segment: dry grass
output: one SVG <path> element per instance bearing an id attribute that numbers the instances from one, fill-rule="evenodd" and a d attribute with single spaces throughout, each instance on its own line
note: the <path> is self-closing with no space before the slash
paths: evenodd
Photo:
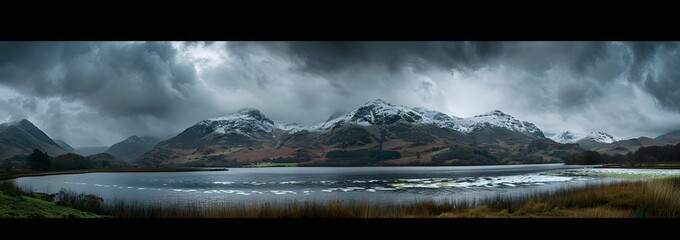
<path id="1" fill-rule="evenodd" d="M 105 215 L 126 218 L 278 218 L 380 218 L 439 217 L 463 217 L 467 218 L 488 217 L 500 218 L 511 217 L 584 217 L 592 218 L 623 217 L 680 217 L 680 178 L 627 182 L 606 185 L 592 185 L 581 188 L 564 189 L 551 193 L 538 193 L 517 197 L 501 197 L 473 202 L 417 201 L 398 204 L 389 204 L 357 201 L 301 202 L 241 203 L 236 204 L 214 203 L 207 205 L 192 204 L 186 205 L 146 204 L 117 201 L 113 201 L 102 204 L 72 204 L 75 208 Z M 67 196 L 84 196 L 71 193 Z"/>

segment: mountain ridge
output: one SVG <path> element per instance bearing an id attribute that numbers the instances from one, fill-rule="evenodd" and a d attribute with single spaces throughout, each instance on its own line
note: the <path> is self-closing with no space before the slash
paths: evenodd
<path id="1" fill-rule="evenodd" d="M 304 125 L 274 121 L 268 118 L 257 109 L 245 108 L 228 115 L 199 121 L 174 137 L 160 143 L 155 147 L 138 158 L 137 162 L 150 165 L 161 165 L 171 163 L 218 163 L 241 164 L 270 158 L 303 160 L 314 163 L 328 162 L 327 153 L 333 151 L 354 151 L 362 149 L 374 149 L 380 151 L 399 151 L 402 157 L 394 160 L 387 160 L 379 164 L 402 164 L 424 162 L 419 152 L 431 153 L 432 148 L 447 146 L 464 146 L 472 143 L 482 148 L 494 148 L 491 154 L 507 155 L 511 152 L 520 153 L 521 147 L 509 147 L 515 142 L 525 145 L 539 139 L 545 139 L 543 132 L 533 124 L 516 118 L 497 110 L 467 118 L 462 118 L 419 107 L 413 108 L 390 103 L 376 98 L 345 114 L 337 114 L 318 124 Z M 497 159 L 493 161 L 506 161 Z"/>

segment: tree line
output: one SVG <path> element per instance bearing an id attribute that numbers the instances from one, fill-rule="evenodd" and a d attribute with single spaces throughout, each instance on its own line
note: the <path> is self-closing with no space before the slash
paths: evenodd
<path id="1" fill-rule="evenodd" d="M 46 152 L 43 152 L 38 149 L 34 149 L 32 153 L 24 157 L 15 157 L 3 160 L 1 164 L 2 170 L 8 173 L 18 170 L 23 171 L 27 170 L 36 171 L 59 170 L 76 170 L 85 169 L 106 168 L 121 165 L 120 162 L 113 159 L 108 160 L 95 157 L 86 157 L 73 153 L 69 153 L 53 157 L 49 156 Z"/>
<path id="2" fill-rule="evenodd" d="M 612 163 L 644 163 L 667 162 L 680 162 L 680 144 L 674 145 L 641 147 L 637 151 L 629 153 L 625 155 L 617 154 L 613 155 L 603 154 L 593 151 L 586 151 L 578 155 L 568 159 L 565 163 L 569 164 L 586 165 Z"/>

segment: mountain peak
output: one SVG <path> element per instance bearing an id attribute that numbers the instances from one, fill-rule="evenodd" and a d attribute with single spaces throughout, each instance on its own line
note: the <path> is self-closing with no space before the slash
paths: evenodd
<path id="1" fill-rule="evenodd" d="M 32 150 L 33 148 L 37 148 L 53 156 L 65 153 L 67 152 L 56 143 L 40 129 L 28 120 L 26 118 L 21 120 L 0 124 L 0 143 L 2 143 L 0 147 L 0 158 L 10 157 L 17 154 L 28 154 L 27 150 Z"/>
<path id="2" fill-rule="evenodd" d="M 542 131 L 532 123 L 524 121 L 521 121 L 499 110 L 493 110 L 493 111 L 467 118 L 465 120 L 467 127 L 467 131 L 473 131 L 477 129 L 481 129 L 487 126 L 491 126 L 496 127 L 503 128 L 514 131 L 523 132 L 523 133 L 542 138 L 545 137 Z"/>
<path id="3" fill-rule="evenodd" d="M 4 123 L 0 124 L 2 125 L 7 126 L 23 126 L 21 125 L 30 126 L 35 126 L 29 120 L 25 119 L 21 119 L 21 120 L 12 121 Z"/>
<path id="4" fill-rule="evenodd" d="M 582 139 L 589 139 L 597 142 L 606 143 L 611 143 L 622 140 L 623 139 L 614 136 L 605 132 L 599 131 L 595 132 L 591 132 Z"/>
<path id="5" fill-rule="evenodd" d="M 493 116 L 505 116 L 512 117 L 512 116 L 505 113 L 499 110 L 494 110 L 489 112 L 488 112 L 478 115 L 474 116 L 476 117 Z"/>
<path id="6" fill-rule="evenodd" d="M 237 119 L 251 118 L 258 121 L 262 121 L 273 122 L 261 113 L 258 109 L 250 108 L 242 108 L 237 111 L 237 112 L 227 115 L 221 117 L 213 118 L 208 119 L 208 120 L 213 121 L 231 121 Z"/>
<path id="7" fill-rule="evenodd" d="M 379 98 L 372 100 L 365 103 L 364 106 L 373 105 L 384 105 L 393 106 L 393 105 Z"/>
<path id="8" fill-rule="evenodd" d="M 139 156 L 148 150 L 154 147 L 160 140 L 153 137 L 148 136 L 144 136 L 140 137 L 136 135 L 133 135 L 120 142 L 114 144 L 110 147 L 104 151 L 104 154 L 109 154 L 113 156 L 118 159 L 125 160 L 131 160 Z M 106 157 L 108 156 L 102 155 L 100 157 Z"/>
<path id="9" fill-rule="evenodd" d="M 140 140 L 140 139 L 137 135 L 133 135 L 129 137 L 125 140 L 123 141 L 130 143 L 135 142 L 139 142 Z"/>
<path id="10" fill-rule="evenodd" d="M 212 118 L 200 122 L 196 125 L 209 126 L 205 131 L 214 132 L 221 134 L 230 133 L 240 133 L 242 129 L 247 132 L 254 131 L 261 131 L 270 133 L 276 129 L 275 122 L 268 118 L 258 110 L 253 108 L 243 108 L 236 112 L 222 117 Z"/>
<path id="11" fill-rule="evenodd" d="M 582 139 L 583 137 L 582 135 L 575 133 L 571 131 L 565 131 L 552 137 L 551 139 L 556 142 L 563 143 L 574 143 Z"/>
<path id="12" fill-rule="evenodd" d="M 261 114 L 259 110 L 254 108 L 242 108 L 238 110 L 237 113 L 242 114 Z"/>

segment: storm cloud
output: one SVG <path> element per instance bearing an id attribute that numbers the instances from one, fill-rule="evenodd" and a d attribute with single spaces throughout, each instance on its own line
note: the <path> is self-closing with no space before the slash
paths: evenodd
<path id="1" fill-rule="evenodd" d="M 256 107 L 272 119 L 309 124 L 326 120 L 332 113 L 349 111 L 376 97 L 405 106 L 422 106 L 460 117 L 466 117 L 498 109 L 523 120 L 531 121 L 546 132 L 577 131 L 606 131 L 624 138 L 657 135 L 680 127 L 680 44 L 671 42 L 322 42 L 1 42 L 0 47 L 0 122 L 28 118 L 54 138 L 64 140 L 76 146 L 90 146 L 98 141 L 110 145 L 133 134 L 167 137 L 203 119 L 225 115 L 245 107 Z"/>

